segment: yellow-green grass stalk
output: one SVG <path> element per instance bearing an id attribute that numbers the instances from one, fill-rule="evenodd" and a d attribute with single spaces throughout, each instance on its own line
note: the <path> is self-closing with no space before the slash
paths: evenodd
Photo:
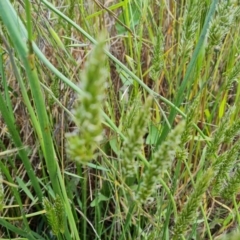
<path id="1" fill-rule="evenodd" d="M 207 15 L 205 19 L 204 25 L 202 29 L 201 33 L 199 37 L 198 42 L 195 48 L 190 61 L 187 68 L 185 75 L 181 84 L 178 89 L 177 94 L 174 101 L 174 105 L 178 107 L 180 106 L 184 98 L 184 92 L 186 89 L 187 85 L 190 86 L 194 79 L 195 78 L 191 78 L 191 77 L 196 66 L 197 61 L 202 51 L 204 50 L 206 37 L 207 37 L 208 29 L 209 26 L 212 18 L 214 14 L 218 0 L 213 0 L 211 4 Z M 157 142 L 157 146 L 160 145 L 162 141 L 166 138 L 170 129 L 165 125 L 163 129 L 162 135 L 158 138 Z M 175 107 L 171 109 L 170 114 L 168 119 L 171 125 L 172 125 L 177 113 Z"/>

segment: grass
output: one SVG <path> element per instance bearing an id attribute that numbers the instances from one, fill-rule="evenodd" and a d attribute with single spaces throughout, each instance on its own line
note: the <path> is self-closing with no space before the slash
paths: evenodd
<path id="1" fill-rule="evenodd" d="M 239 26 L 240 6 L 238 1 L 189 1 L 127 1 L 52 1 L 6 0 L 0 2 L 0 64 L 1 88 L 0 101 L 1 123 L 0 154 L 0 239 L 11 239 L 171 239 L 239 239 L 239 201 L 240 175 L 239 162 L 239 89 L 240 67 L 239 55 L 240 31 Z"/>

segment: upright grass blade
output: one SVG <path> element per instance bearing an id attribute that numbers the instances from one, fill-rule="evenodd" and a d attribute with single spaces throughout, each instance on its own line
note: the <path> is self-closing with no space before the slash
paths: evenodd
<path id="1" fill-rule="evenodd" d="M 213 0 L 210 7 L 209 11 L 205 19 L 204 25 L 199 38 L 198 42 L 194 51 L 191 59 L 186 71 L 186 73 L 178 91 L 177 90 L 177 95 L 174 102 L 174 109 L 172 106 L 168 120 L 168 122 L 172 125 L 177 113 L 176 108 L 180 106 L 181 105 L 185 95 L 184 94 L 185 89 L 186 91 L 187 84 L 191 85 L 191 84 L 194 80 L 194 78 L 190 79 L 193 71 L 195 67 L 199 56 L 204 47 L 204 44 L 206 40 L 208 28 L 209 28 L 210 22 L 214 14 L 218 0 Z M 170 130 L 168 126 L 165 123 L 162 134 L 159 137 L 157 141 L 157 146 L 161 144 L 161 143 L 166 137 Z"/>
<path id="2" fill-rule="evenodd" d="M 57 162 L 56 154 L 54 149 L 53 142 L 51 134 L 51 129 L 48 118 L 42 92 L 35 65 L 34 60 L 34 55 L 32 47 L 31 34 L 30 32 L 28 35 L 31 39 L 24 38 L 23 40 L 22 35 L 26 33 L 22 33 L 23 29 L 24 29 L 9 1 L 0 1 L 0 15 L 5 26 L 14 45 L 14 47 L 17 51 L 25 68 L 26 74 L 30 85 L 34 103 L 36 108 L 37 115 L 40 126 L 43 139 L 43 143 L 42 148 L 51 182 L 55 193 L 64 198 L 64 202 L 68 216 L 69 220 L 69 226 L 73 235 L 75 239 L 80 239 L 78 233 L 74 219 L 72 214 L 71 209 L 67 196 L 60 169 Z M 28 170 L 30 173 L 31 178 L 35 178 L 33 171 Z M 31 13 L 27 13 L 28 18 L 27 21 L 31 21 L 30 17 Z M 31 25 L 32 24 L 28 23 L 28 30 L 31 31 Z M 7 118 L 6 109 L 1 109 L 5 111 L 5 118 Z M 21 143 L 17 142 L 19 147 L 22 148 Z M 16 134 L 15 128 L 11 133 Z M 30 11 L 29 4 L 26 11 Z M 28 41 L 28 48 L 26 42 L 26 41 Z M 30 164 L 29 160 L 27 164 Z M 39 190 L 39 194 L 42 192 Z M 20 141 L 17 137 L 16 139 Z"/>
<path id="3" fill-rule="evenodd" d="M 36 71 L 34 63 L 34 56 L 31 52 L 31 49 L 28 50 L 25 42 L 20 36 L 18 26 L 18 22 L 17 18 L 14 18 L 14 13 L 10 7 L 9 1 L 0 1 L 0 15 L 6 27 L 11 38 L 15 48 L 20 56 L 25 68 L 26 72 L 31 88 L 37 113 L 38 119 L 41 129 L 44 144 L 43 149 L 48 167 L 51 180 L 54 188 L 57 193 L 61 193 L 57 182 L 56 181 L 56 160 L 54 154 L 53 146 L 51 141 L 50 128 L 46 111 L 45 110 L 45 105 L 42 94 L 38 77 Z"/>
<path id="4" fill-rule="evenodd" d="M 33 169 L 31 165 L 30 161 L 27 155 L 26 149 L 23 148 L 23 145 L 21 139 L 17 130 L 16 127 L 15 123 L 11 116 L 13 115 L 9 112 L 9 111 L 5 102 L 1 94 L 0 97 L 0 111 L 5 122 L 7 124 L 8 130 L 12 137 L 13 141 L 15 145 L 19 150 L 19 154 L 23 162 L 25 168 L 31 181 L 36 193 L 40 200 L 42 197 L 42 192 L 39 184 Z"/>
<path id="5" fill-rule="evenodd" d="M 4 70 L 3 62 L 3 58 L 4 52 L 1 52 L 1 49 L 0 51 L 0 75 L 2 79 L 2 83 L 4 90 L 4 96 L 6 103 L 7 107 L 9 110 L 9 114 L 10 114 L 12 119 L 14 119 L 13 112 L 12 104 L 11 103 L 9 93 L 7 82 Z"/>
<path id="6" fill-rule="evenodd" d="M 0 35 L 1 38 L 2 36 L 2 39 L 8 52 L 10 60 L 13 70 L 14 76 L 15 74 L 16 79 L 19 83 L 20 86 L 23 99 L 26 106 L 29 114 L 34 127 L 39 139 L 41 146 L 43 146 L 42 135 L 38 120 L 37 119 L 37 118 L 28 95 L 26 87 L 18 69 L 12 52 L 11 49 L 6 40 L 3 36 Z M 8 105 L 9 107 L 9 104 Z M 12 113 L 13 115 L 13 112 Z"/>

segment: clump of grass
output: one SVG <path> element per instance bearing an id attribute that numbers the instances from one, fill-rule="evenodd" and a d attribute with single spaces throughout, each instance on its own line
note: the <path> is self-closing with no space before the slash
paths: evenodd
<path id="1" fill-rule="evenodd" d="M 19 149 L 17 154 L 1 162 L 0 171 L 4 180 L 0 190 L 0 208 L 5 207 L 0 220 L 0 238 L 51 239 L 158 239 L 200 239 L 214 239 L 233 228 L 240 220 L 236 197 L 240 184 L 240 173 L 238 164 L 239 140 L 239 98 L 240 94 L 239 79 L 239 3 L 235 1 L 190 1 L 109 1 L 104 5 L 95 1 L 53 1 L 41 0 L 37 4 L 33 1 L 0 0 L 1 31 L 0 54 L 0 74 L 4 82 L 0 97 L 0 137 L 0 150 L 12 149 L 13 145 Z M 109 28 L 110 53 L 104 46 L 104 40 L 96 41 L 92 35 L 99 35 L 103 28 Z M 120 83 L 129 82 L 128 99 L 119 98 Z M 68 99 L 78 94 L 73 113 L 74 124 L 66 115 L 72 116 Z M 57 139 L 54 131 L 48 123 L 50 118 L 60 133 L 61 139 Z M 30 122 L 34 133 L 26 133 L 23 122 Z M 179 122 L 178 115 L 186 118 L 169 133 L 172 126 Z M 106 88 L 106 81 L 112 82 L 113 88 Z M 39 203 L 43 200 L 43 210 L 39 209 Z M 41 42 L 41 52 L 35 42 Z M 52 112 L 61 112 L 56 118 Z M 8 67 L 10 61 L 14 71 Z M 62 146 L 66 138 L 66 149 Z M 151 98 L 157 103 L 151 105 Z M 135 108 L 128 108 L 133 102 Z M 106 55 L 110 59 L 107 65 Z M 226 208 L 230 213 L 226 217 Z M 103 124 L 106 131 L 103 135 Z M 30 147 L 22 149 L 26 144 Z M 53 79 L 52 85 L 48 80 Z"/>

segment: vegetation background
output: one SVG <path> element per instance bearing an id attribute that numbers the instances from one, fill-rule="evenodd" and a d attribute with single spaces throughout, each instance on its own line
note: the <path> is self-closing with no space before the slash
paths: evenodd
<path id="1" fill-rule="evenodd" d="M 240 239 L 238 231 L 240 222 L 239 205 L 240 174 L 239 157 L 240 144 L 239 139 L 240 128 L 239 109 L 240 85 L 240 2 L 236 0 L 154 0 L 125 0 L 119 1 L 75 0 L 1 0 L 0 5 L 0 115 L 0 239 L 7 239 L 148 239 L 183 239 L 187 240 L 206 239 Z"/>

